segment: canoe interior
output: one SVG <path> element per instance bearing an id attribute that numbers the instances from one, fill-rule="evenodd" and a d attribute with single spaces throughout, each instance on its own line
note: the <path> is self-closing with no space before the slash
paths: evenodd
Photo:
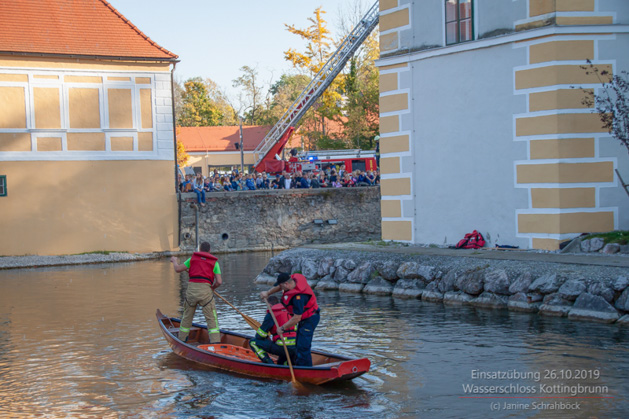
<path id="1" fill-rule="evenodd" d="M 248 342 L 255 332 L 253 330 L 251 335 L 246 335 L 235 332 L 221 330 L 221 344 L 227 344 L 246 349 L 252 353 L 255 360 L 259 361 L 257 357 L 250 349 Z M 207 328 L 200 324 L 193 323 L 189 333 L 187 344 L 196 347 L 209 344 L 209 338 Z M 312 356 L 313 366 L 316 366 L 353 360 L 350 358 L 344 357 L 327 353 L 322 351 L 312 350 Z M 180 320 L 175 318 L 169 318 L 165 316 L 159 319 L 163 324 L 166 330 L 178 338 Z M 271 355 L 272 359 L 276 360 L 275 356 Z"/>

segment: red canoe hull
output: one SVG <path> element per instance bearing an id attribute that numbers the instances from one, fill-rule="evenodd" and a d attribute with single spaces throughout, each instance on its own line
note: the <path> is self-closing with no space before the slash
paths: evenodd
<path id="1" fill-rule="evenodd" d="M 265 364 L 258 361 L 251 361 L 244 359 L 206 351 L 197 346 L 209 343 L 206 327 L 195 323 L 186 344 L 176 337 L 180 320 L 164 316 L 158 308 L 156 315 L 160 329 L 174 353 L 184 358 L 204 365 L 254 377 L 277 379 L 291 381 L 292 377 L 288 366 Z M 318 385 L 337 381 L 350 380 L 369 371 L 370 362 L 367 358 L 353 359 L 320 351 L 312 350 L 313 367 L 293 367 L 297 382 Z M 221 330 L 221 343 L 247 348 L 248 337 L 239 333 Z"/>

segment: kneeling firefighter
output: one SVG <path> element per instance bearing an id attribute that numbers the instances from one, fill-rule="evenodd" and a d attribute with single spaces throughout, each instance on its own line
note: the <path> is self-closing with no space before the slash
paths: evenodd
<path id="1" fill-rule="evenodd" d="M 270 312 L 267 310 L 263 323 L 257 331 L 255 337 L 250 340 L 250 345 L 262 362 L 269 364 L 274 364 L 268 353 L 270 353 L 278 356 L 277 364 L 282 365 L 287 362 L 282 342 Z M 274 315 L 279 325 L 283 326 L 289 321 L 291 316 L 284 306 L 280 304 L 277 297 L 271 295 L 268 300 Z M 295 352 L 295 347 L 297 332 L 297 326 L 294 327 L 282 333 L 289 353 L 291 357 L 291 362 L 294 362 Z"/>

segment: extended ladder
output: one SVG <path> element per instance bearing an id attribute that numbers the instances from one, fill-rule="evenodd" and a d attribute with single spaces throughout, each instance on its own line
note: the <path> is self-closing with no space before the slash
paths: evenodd
<path id="1" fill-rule="evenodd" d="M 266 169 L 260 165 L 263 161 L 272 159 L 281 152 L 297 124 L 307 111 L 323 93 L 375 27 L 379 20 L 379 2 L 376 1 L 359 23 L 343 41 L 339 47 L 291 106 L 267 134 L 254 151 L 256 162 L 254 167 L 258 172 Z"/>

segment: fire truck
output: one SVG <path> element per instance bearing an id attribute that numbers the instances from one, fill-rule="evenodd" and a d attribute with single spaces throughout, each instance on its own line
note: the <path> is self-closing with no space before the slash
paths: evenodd
<path id="1" fill-rule="evenodd" d="M 334 168 L 338 171 L 343 164 L 346 171 L 351 172 L 358 170 L 363 172 L 370 171 L 375 171 L 377 168 L 375 152 L 370 150 L 351 149 L 353 150 L 322 150 L 306 152 L 297 155 L 296 159 L 292 157 L 285 165 L 285 170 L 293 173 L 298 171 L 306 173 L 311 172 L 317 173 L 329 169 Z"/>
<path id="2" fill-rule="evenodd" d="M 288 162 L 279 157 L 286 144 L 302 117 L 328 87 L 376 26 L 379 20 L 379 3 L 377 0 L 352 31 L 343 41 L 334 53 L 291 106 L 271 129 L 254 151 L 255 163 L 254 168 L 257 172 L 278 173 L 284 170 L 292 172 L 299 171 L 314 171 L 323 169 L 322 164 L 335 165 L 345 164 L 348 171 L 357 169 L 366 170 L 375 170 L 375 157 L 371 160 L 364 156 L 365 151 L 355 150 L 344 150 L 351 152 L 344 156 L 337 153 L 324 154 L 325 159 L 319 159 L 320 155 L 309 153 L 304 160 L 292 154 Z"/>

